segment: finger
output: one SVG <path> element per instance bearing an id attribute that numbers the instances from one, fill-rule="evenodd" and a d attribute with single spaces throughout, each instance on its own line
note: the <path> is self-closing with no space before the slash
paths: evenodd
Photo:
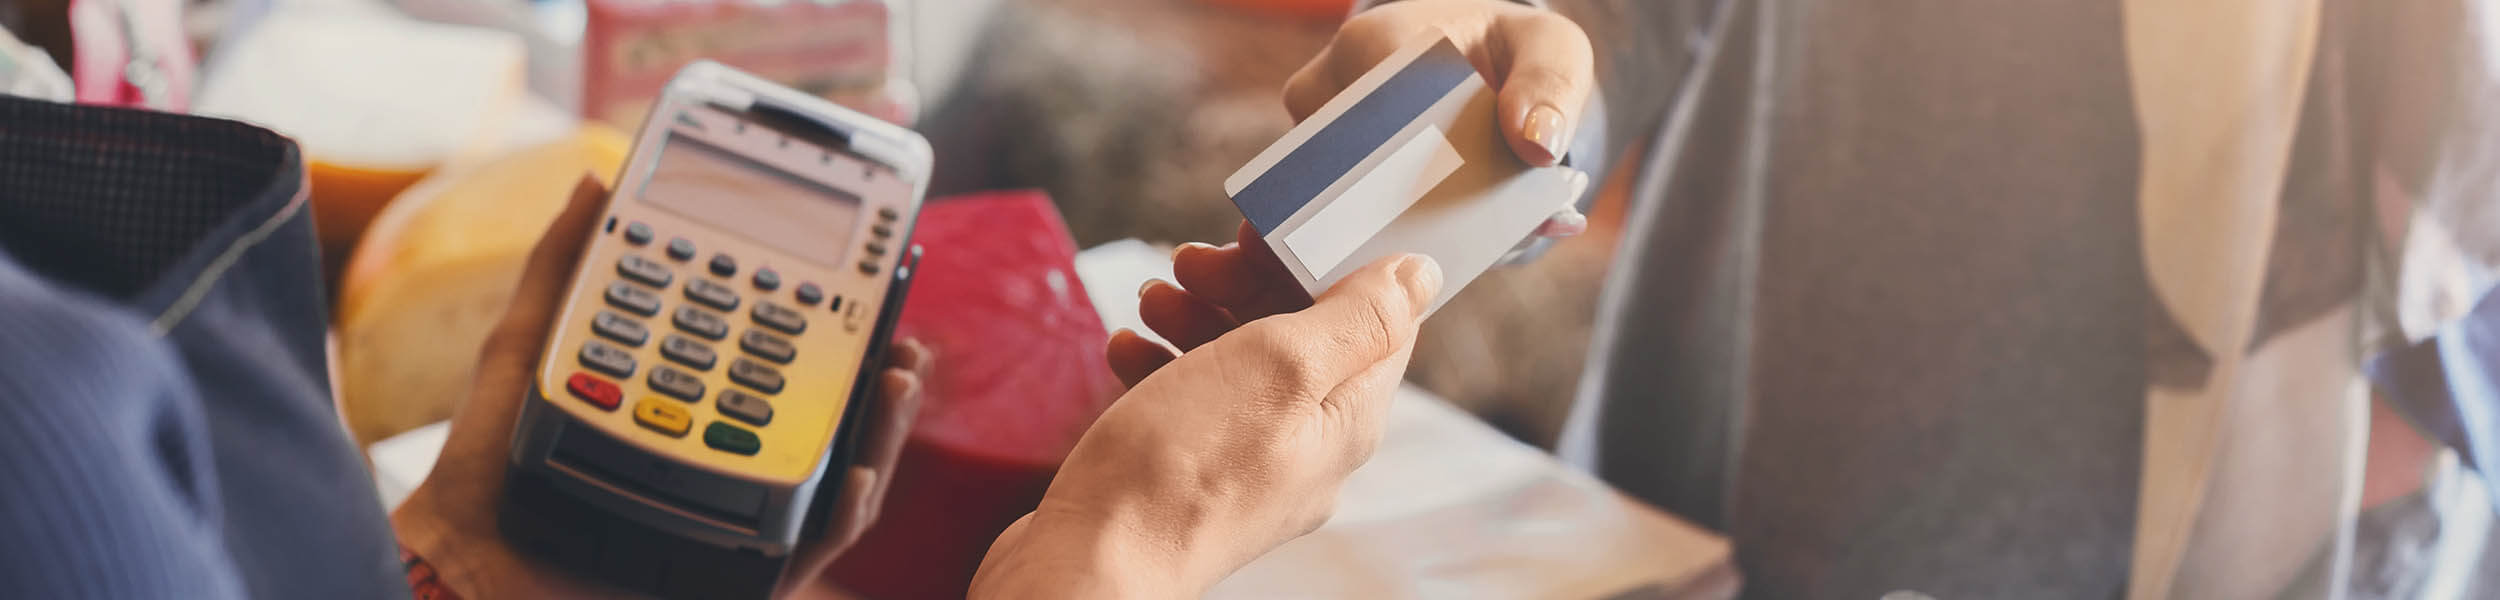
<path id="1" fill-rule="evenodd" d="M 1288 112 L 1297 123 L 1313 114 L 1355 80 L 1406 44 L 1422 39 L 1426 33 L 1446 24 L 1464 32 L 1469 26 L 1451 21 L 1469 21 L 1479 18 L 1473 14 L 1455 18 L 1434 13 L 1433 7 L 1390 4 L 1357 15 L 1342 25 L 1329 44 L 1287 80 L 1284 99 Z"/>
<path id="2" fill-rule="evenodd" d="M 924 384 L 932 354 L 915 340 L 907 339 L 897 345 L 895 361 L 881 373 L 878 392 L 878 403 L 871 407 L 876 422 L 862 440 L 863 455 L 857 463 L 867 466 L 882 474 L 892 474 L 903 446 L 924 402 Z M 870 501 L 881 501 L 891 478 L 885 476 Z"/>
<path id="3" fill-rule="evenodd" d="M 1346 83 L 1335 76 L 1335 46 L 1332 44 L 1308 61 L 1289 78 L 1283 92 L 1284 104 L 1292 121 L 1298 124 L 1314 113 L 1330 99 L 1345 87 Z"/>
<path id="4" fill-rule="evenodd" d="M 1549 216 L 1536 230 L 1534 235 L 1539 237 L 1556 238 L 1572 237 L 1586 232 L 1588 225 L 1587 217 L 1576 209 L 1566 208 Z"/>
<path id="5" fill-rule="evenodd" d="M 1247 323 L 1268 316 L 1307 308 L 1312 301 L 1297 280 L 1247 222 L 1240 226 L 1237 243 L 1221 247 L 1192 243 L 1177 247 L 1173 256 L 1175 279 L 1184 289 L 1226 310 L 1239 322 Z"/>
<path id="6" fill-rule="evenodd" d="M 1174 278 L 1179 285 L 1190 293 L 1227 311 L 1240 323 L 1307 307 L 1311 301 L 1295 278 L 1278 265 L 1261 264 L 1249 248 L 1236 244 L 1221 247 L 1190 243 L 1175 250 L 1174 257 Z"/>
<path id="7" fill-rule="evenodd" d="M 525 263 L 524 271 L 503 316 L 482 347 L 473 377 L 473 392 L 454 411 L 452 432 L 435 471 L 482 474 L 490 478 L 499 477 L 505 462 L 504 449 L 518 417 L 517 405 L 523 398 L 523 390 L 500 387 L 528 381 L 544 347 L 546 335 L 562 300 L 561 296 L 602 207 L 605 191 L 596 180 L 585 175 L 564 207 L 551 222 Z"/>
<path id="8" fill-rule="evenodd" d="M 1177 353 L 1130 330 L 1124 329 L 1114 333 L 1106 345 L 1106 358 L 1115 374 L 1128 387 L 1134 387 L 1155 371 L 1178 357 Z"/>
<path id="9" fill-rule="evenodd" d="M 915 338 L 905 338 L 891 345 L 894 355 L 890 360 L 889 366 L 900 368 L 920 376 L 924 379 L 928 377 L 936 361 L 935 351 Z"/>
<path id="10" fill-rule="evenodd" d="M 845 470 L 845 480 L 836 509 L 841 511 L 841 523 L 833 526 L 839 528 L 822 547 L 815 549 L 808 558 L 812 569 L 821 569 L 856 542 L 873 523 L 879 502 L 874 499 L 890 477 L 884 476 L 891 471 L 881 471 L 864 466 L 855 465 Z"/>
<path id="11" fill-rule="evenodd" d="M 1140 290 L 1140 319 L 1181 352 L 1187 352 L 1238 327 L 1239 323 L 1225 309 L 1167 282 L 1156 279 L 1147 282 Z"/>
<path id="12" fill-rule="evenodd" d="M 773 597 L 780 598 L 794 597 L 796 591 L 814 585 L 823 571 L 845 550 L 863 536 L 869 522 L 873 520 L 868 513 L 870 491 L 883 479 L 878 472 L 863 466 L 854 466 L 842 471 L 843 480 L 836 500 L 833 530 L 799 549 L 788 566 L 788 575 L 780 579 Z"/>
<path id="13" fill-rule="evenodd" d="M 915 340 L 908 339 L 892 344 L 890 365 L 882 371 L 874 403 L 866 413 L 875 420 L 861 432 L 860 454 L 844 474 L 846 478 L 836 500 L 836 516 L 823 536 L 810 544 L 799 558 L 798 573 L 812 574 L 820 570 L 861 537 L 881 513 L 882 502 L 890 489 L 901 449 L 918 414 L 922 397 L 920 376 L 929 364 L 931 353 Z"/>
<path id="14" fill-rule="evenodd" d="M 1294 396 L 1320 397 L 1358 373 L 1411 348 L 1421 318 L 1437 294 L 1442 276 L 1439 266 L 1427 256 L 1408 254 L 1384 258 L 1360 269 L 1325 292 L 1310 309 L 1276 316 L 1243 327 L 1247 335 L 1228 336 L 1216 343 L 1241 343 L 1252 347 L 1235 351 L 1251 358 L 1241 362 L 1242 373 L 1260 378 L 1265 385 L 1282 385 L 1297 392 Z"/>
<path id="15" fill-rule="evenodd" d="M 481 349 L 475 382 L 525 381 L 545 343 L 549 327 L 563 301 L 563 293 L 569 285 L 574 265 L 579 261 L 603 205 L 605 188 L 587 173 L 576 185 L 564 208 L 553 218 L 529 256 L 502 319 L 498 322 Z"/>
<path id="16" fill-rule="evenodd" d="M 1594 89 L 1593 52 L 1587 37 L 1576 24 L 1551 11 L 1529 11 L 1504 14 L 1496 18 L 1485 40 L 1492 58 L 1504 135 L 1516 154 L 1532 165 L 1547 166 L 1556 164 L 1567 152 L 1582 111 Z"/>

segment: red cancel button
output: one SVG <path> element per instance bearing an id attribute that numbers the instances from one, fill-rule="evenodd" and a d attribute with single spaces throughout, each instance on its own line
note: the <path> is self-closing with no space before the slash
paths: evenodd
<path id="1" fill-rule="evenodd" d="M 578 372 L 571 375 L 566 386 L 569 392 L 574 396 L 603 409 L 615 410 L 621 403 L 621 390 L 615 385 L 585 373 Z"/>

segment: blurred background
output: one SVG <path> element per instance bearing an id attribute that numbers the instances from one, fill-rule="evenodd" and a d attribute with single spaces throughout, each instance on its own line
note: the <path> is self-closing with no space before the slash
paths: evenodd
<path id="1" fill-rule="evenodd" d="M 2483 0 L 2117 0 L 2034 4 L 1971 0 L 1552 0 L 1592 38 L 1601 86 L 1572 160 L 1595 175 L 1587 233 L 1485 274 L 1428 322 L 1381 451 L 1345 488 L 1335 520 L 1227 580 L 1217 597 L 2500 598 L 2492 496 L 2478 473 L 2500 432 L 2500 300 L 2500 9 Z M 332 302 L 334 384 L 344 427 L 369 454 L 382 497 L 392 502 L 423 477 L 527 252 L 581 173 L 612 179 L 654 91 L 682 64 L 712 58 L 923 132 L 939 159 L 918 238 L 931 254 L 903 325 L 943 357 L 883 521 L 814 593 L 887 598 L 958 596 L 989 538 L 1032 505 L 1067 446 L 1121 390 L 1101 363 L 1106 332 L 1138 327 L 1133 289 L 1168 272 L 1172 244 L 1229 241 L 1240 218 L 1219 182 L 1291 126 L 1279 90 L 1358 7 L 1344 0 L 0 0 L 0 93 L 234 118 L 281 131 L 303 147 Z"/>
<path id="2" fill-rule="evenodd" d="M 1356 8 L 1350 0 L 11 0 L 0 3 L 0 24 L 11 36 L 0 84 L 15 94 L 234 118 L 278 130 L 302 145 L 333 305 L 335 387 L 346 428 L 371 454 L 386 501 L 422 479 L 447 419 L 466 392 L 476 350 L 507 300 L 523 257 L 582 172 L 611 180 L 653 95 L 682 64 L 710 58 L 919 130 L 933 141 L 939 160 L 919 240 L 931 248 L 929 293 L 915 294 L 905 333 L 936 341 L 944 361 L 892 509 L 837 589 L 881 597 L 947 597 L 1000 526 L 1027 509 L 1067 444 L 1119 390 L 1100 362 L 1103 333 L 1139 324 L 1129 290 L 1168 271 L 1168 248 L 1183 241 L 1229 242 L 1239 218 L 1219 182 L 1292 125 L 1279 98 L 1284 83 Z M 1543 453 L 1559 435 L 1588 346 L 1598 287 L 1623 216 L 1628 169 L 1599 192 L 1590 232 L 1528 262 L 1487 274 L 1431 321 L 1414 363 L 1400 444 L 1360 484 L 1343 535 L 1317 536 L 1235 584 L 1248 596 L 1421 594 L 1513 579 L 1475 593 L 1508 596 L 1692 587 L 1705 597 L 1733 590 L 1717 538 L 1611 490 Z M 1619 49 L 1640 62 L 1679 63 L 1713 2 L 1673 2 L 1674 11 L 1637 9 L 1617 7 L 1661 26 L 1612 25 L 1627 39 L 1681 40 Z M 1536 542 L 1489 529 L 1467 552 L 1429 554 L 1436 526 L 1509 522 L 1585 530 L 1587 535 Z M 1470 577 L 1422 576 L 1437 564 L 1507 555 L 1530 560 Z M 1634 87 L 1659 108 L 1668 85 Z M 1493 471 L 1450 470 L 1474 462 Z"/>

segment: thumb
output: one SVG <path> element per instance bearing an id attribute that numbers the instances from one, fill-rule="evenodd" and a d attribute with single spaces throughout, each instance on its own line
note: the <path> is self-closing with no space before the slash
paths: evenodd
<path id="1" fill-rule="evenodd" d="M 1318 297 L 1310 308 L 1255 321 L 1242 329 L 1252 335 L 1227 336 L 1216 341 L 1250 345 L 1246 359 L 1233 363 L 1253 370 L 1250 374 L 1264 381 L 1288 382 L 1288 386 L 1318 398 L 1344 381 L 1413 347 L 1421 318 L 1438 295 L 1443 275 L 1437 263 L 1427 256 L 1410 254 L 1381 259 L 1351 274 Z"/>
<path id="2" fill-rule="evenodd" d="M 602 207 L 604 190 L 596 180 L 585 176 L 532 251 L 502 320 L 495 326 L 480 351 L 469 398 L 454 412 L 450 436 L 433 473 L 464 473 L 457 478 L 429 477 L 427 481 L 456 480 L 480 475 L 498 480 L 504 464 L 506 443 L 518 418 L 517 407 L 530 381 L 564 291 Z"/>
<path id="3" fill-rule="evenodd" d="M 1497 105 L 1505 138 L 1518 156 L 1532 165 L 1550 166 L 1559 162 L 1570 148 L 1571 139 L 1594 87 L 1593 52 L 1587 37 L 1575 23 L 1547 10 L 1507 14 L 1498 18 L 1488 33 L 1487 45 L 1491 48 L 1498 89 Z"/>
<path id="4" fill-rule="evenodd" d="M 550 222 L 546 231 L 528 257 L 504 316 L 492 333 L 484 349 L 486 356 L 480 368 L 528 363 L 520 368 L 532 368 L 553 320 L 561 307 L 564 291 L 571 283 L 574 268 L 585 250 L 585 242 L 595 228 L 606 191 L 596 179 L 586 174 L 576 186 L 562 211 Z"/>

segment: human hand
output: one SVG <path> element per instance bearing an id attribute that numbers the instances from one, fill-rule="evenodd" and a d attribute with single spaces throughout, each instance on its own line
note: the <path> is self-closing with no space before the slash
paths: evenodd
<path id="1" fill-rule="evenodd" d="M 391 516 L 399 540 L 426 560 L 452 590 L 469 599 L 615 597 L 621 593 L 523 556 L 505 543 L 495 523 L 518 412 L 536 371 L 550 325 L 561 309 L 569 279 L 599 218 L 605 191 L 595 179 L 585 177 L 531 254 L 506 313 L 483 346 L 470 399 L 455 412 L 444 448 L 429 476 Z M 919 408 L 920 373 L 925 373 L 931 353 L 916 342 L 905 339 L 889 349 L 894 362 L 882 372 L 879 392 L 869 413 L 878 419 L 862 432 L 862 460 L 848 470 L 829 531 L 809 538 L 796 552 L 782 580 L 779 597 L 801 596 L 838 554 L 854 542 L 876 518 L 903 440 Z"/>
<path id="2" fill-rule="evenodd" d="M 1246 290 L 1209 291 L 1235 303 L 1237 312 L 1173 287 L 1197 308 L 1222 312 L 1221 319 L 1190 322 L 1191 331 L 1167 330 L 1188 352 L 1175 356 L 1168 350 L 1142 363 L 1115 342 L 1112 360 L 1133 387 L 1101 416 L 1073 448 L 1036 510 L 1009 527 L 993 545 L 973 583 L 973 596 L 1194 597 L 1247 562 L 1321 525 L 1333 510 L 1338 488 L 1350 473 L 1369 458 L 1381 435 L 1383 414 L 1407 367 L 1419 322 L 1441 285 L 1440 267 L 1422 255 L 1384 258 L 1350 275 L 1315 300 L 1228 295 Z"/>
<path id="3" fill-rule="evenodd" d="M 1556 13 L 1505 0 L 1404 0 L 1387 3 L 1357 14 L 1342 25 L 1329 45 L 1290 78 L 1284 92 L 1286 106 L 1296 121 L 1303 120 L 1386 57 L 1429 32 L 1446 35 L 1496 90 L 1499 126 L 1512 150 L 1529 165 L 1554 166 L 1565 154 L 1595 85 L 1593 49 L 1578 25 Z M 1585 231 L 1586 219 L 1575 209 L 1566 209 L 1553 215 L 1537 231 L 1541 237 L 1565 237 Z"/>
<path id="4" fill-rule="evenodd" d="M 1114 333 L 1106 347 L 1108 363 L 1117 376 L 1132 387 L 1172 360 L 1253 320 L 1308 308 L 1313 301 L 1254 229 L 1245 222 L 1238 227 L 1237 241 L 1220 247 L 1196 242 L 1181 245 L 1172 252 L 1175 283 L 1152 279 L 1138 289 L 1140 319 L 1172 346 L 1168 347 L 1126 329 Z"/>

